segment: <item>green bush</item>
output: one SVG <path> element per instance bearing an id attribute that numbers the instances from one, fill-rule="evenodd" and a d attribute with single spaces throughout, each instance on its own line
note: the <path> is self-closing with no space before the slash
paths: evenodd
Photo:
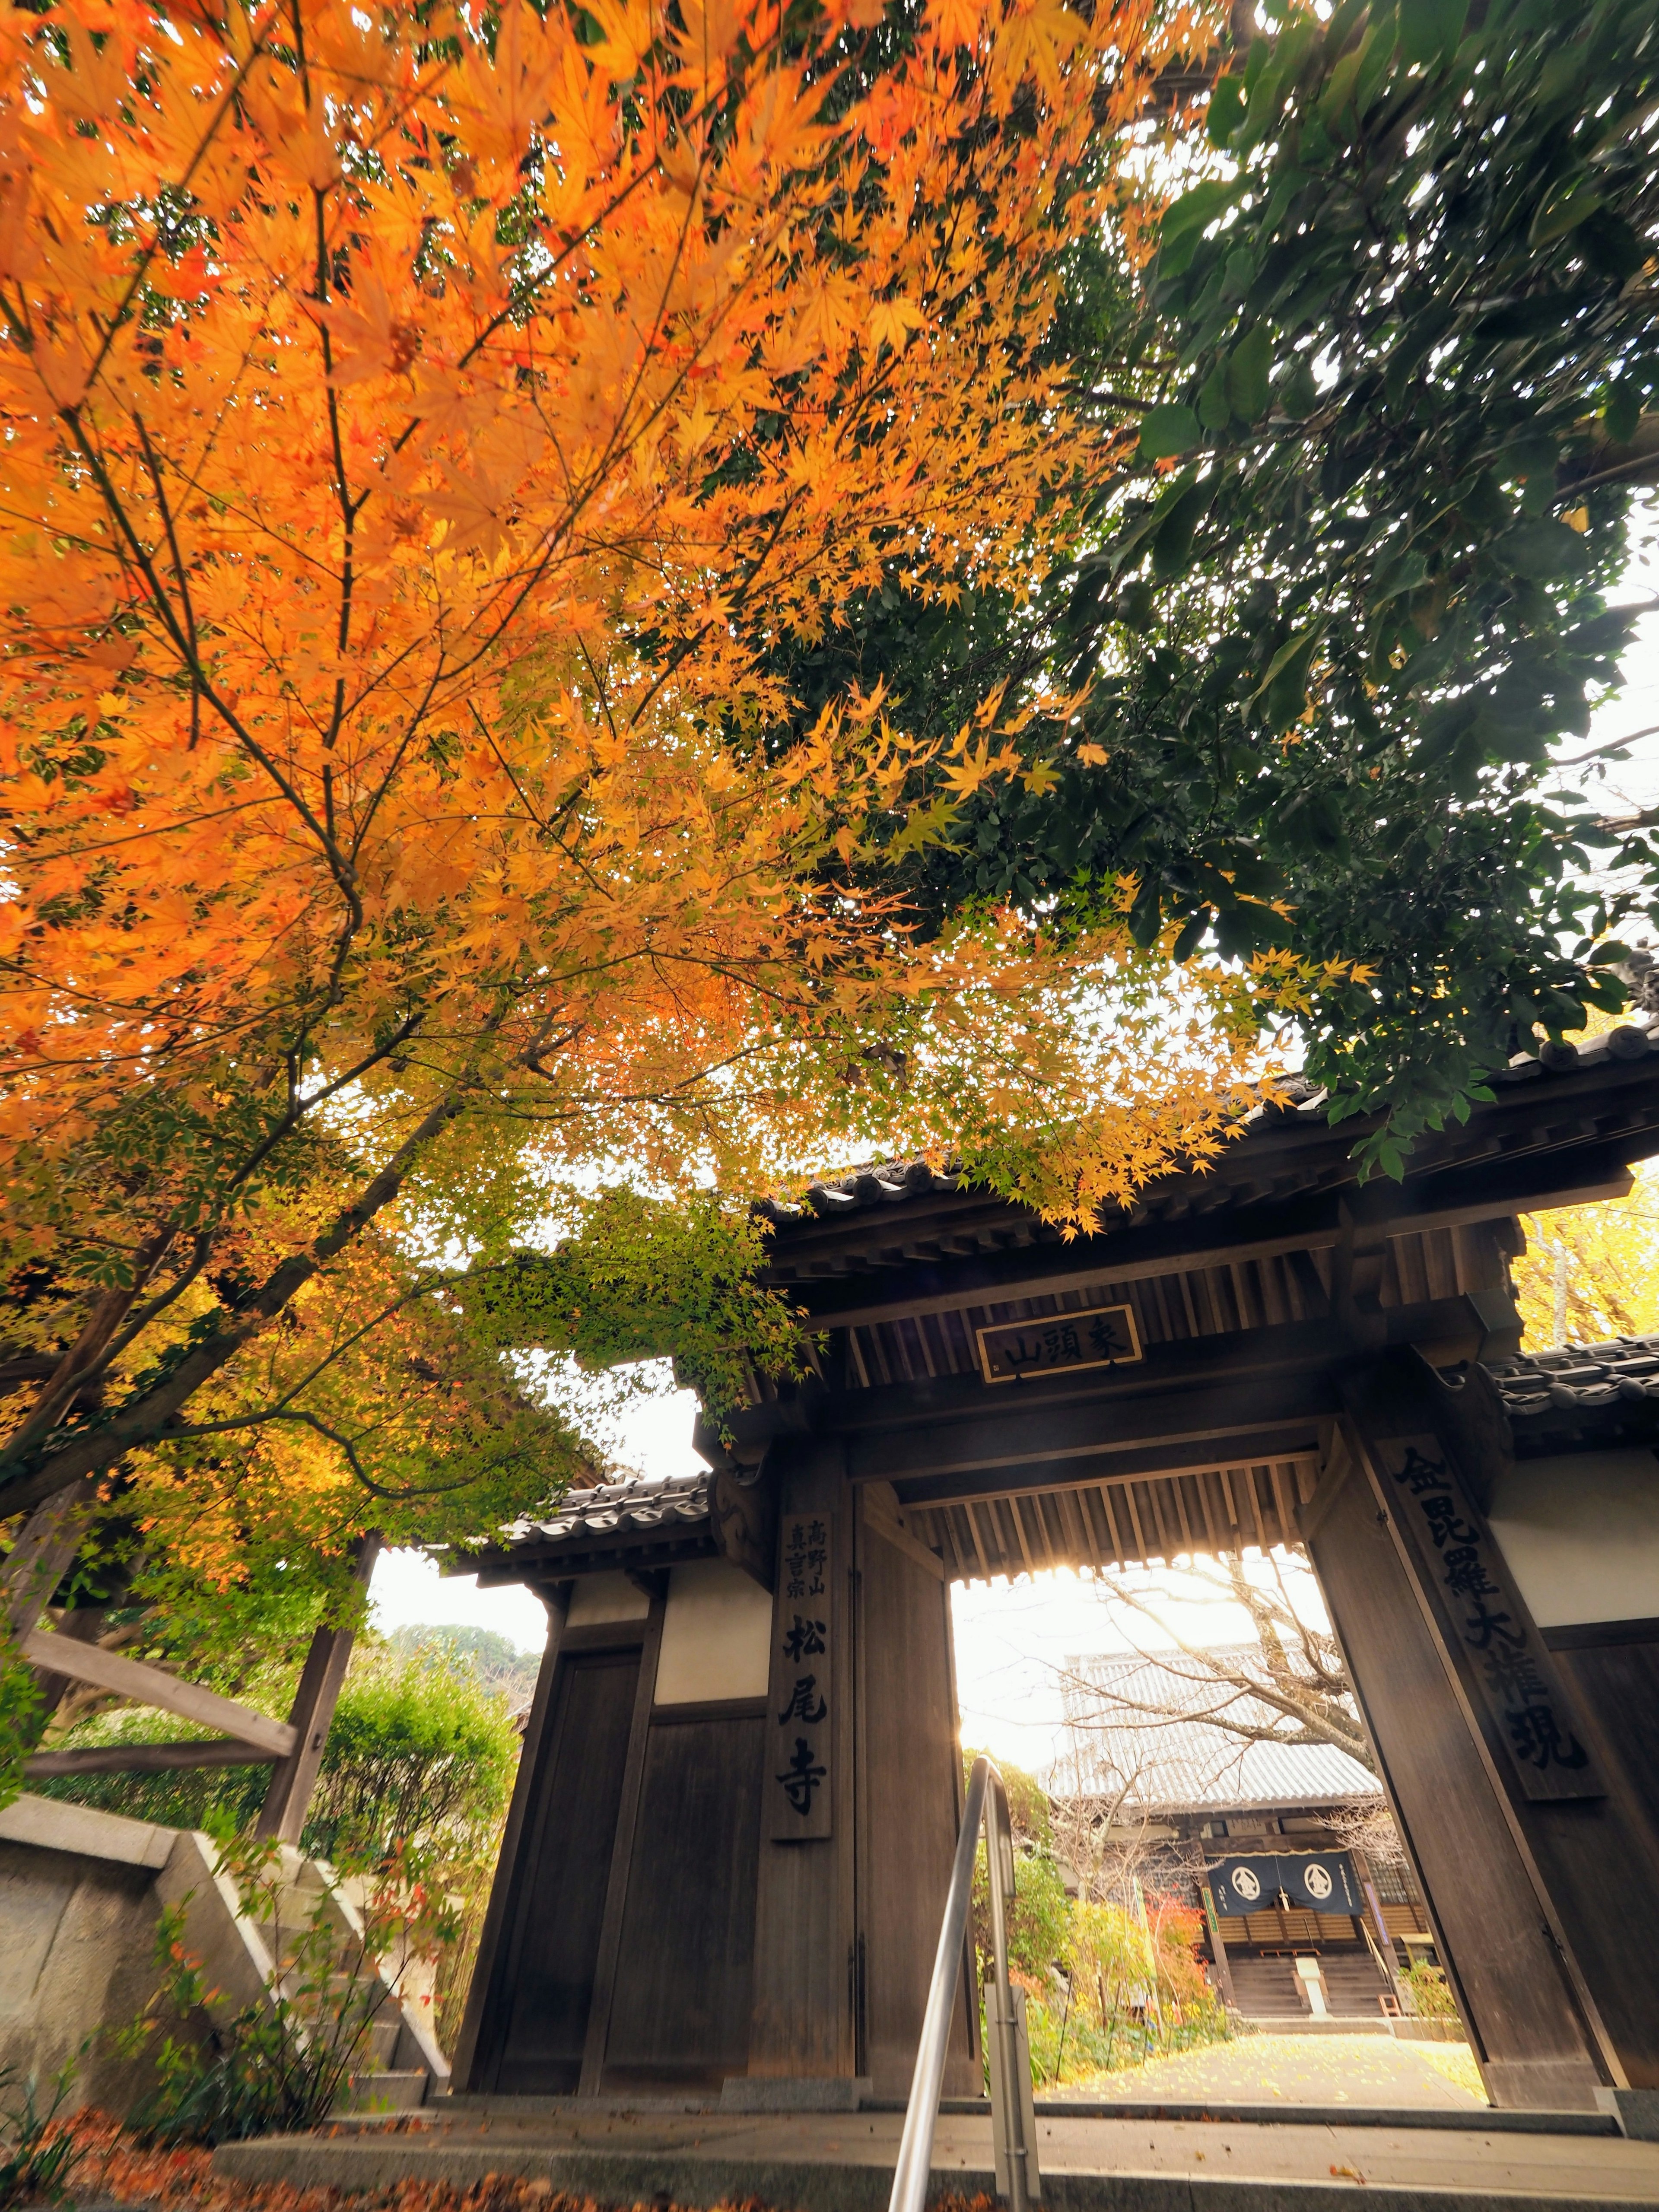
<path id="1" fill-rule="evenodd" d="M 1442 1969 L 1424 1960 L 1414 1960 L 1402 1970 L 1401 1978 L 1411 1993 L 1419 2016 L 1431 2019 L 1457 2019 L 1459 2015 L 1448 1979 Z"/>
<path id="2" fill-rule="evenodd" d="M 399 1657 L 370 1646 L 358 1650 L 341 1694 L 302 1841 L 306 1851 L 329 1858 L 347 1852 L 379 1858 L 398 1844 L 417 1843 L 440 1860 L 470 1859 L 488 1845 L 505 1814 L 520 1747 L 506 1699 L 466 1668 L 434 1663 L 428 1652 Z M 60 1778 L 35 1784 L 39 1793 L 171 1826 L 236 1832 L 251 1827 L 266 1794 L 270 1768 L 258 1764 L 239 1767 Z M 97 1716 L 69 1733 L 58 1748 L 178 1741 L 211 1734 L 159 1713 L 129 1709 Z"/>
<path id="3" fill-rule="evenodd" d="M 407 1661 L 374 1660 L 348 1684 L 337 1711 L 306 1830 L 306 1849 L 328 1858 L 345 1849 L 378 1859 L 398 1843 L 416 1843 L 442 1862 L 471 1855 L 494 1836 L 507 1810 L 520 1745 L 506 1699 L 465 1668 L 435 1664 L 418 1655 Z"/>
<path id="4" fill-rule="evenodd" d="M 1070 1904 L 1052 1848 L 1052 1832 L 1047 1795 L 1034 1777 L 1000 1759 L 997 1764 L 1007 1792 L 1015 1850 L 1015 1892 L 1007 1917 L 1010 1968 L 1040 1983 L 1053 1966 L 1064 1965 L 1068 1956 Z M 981 1840 L 972 1891 L 972 1926 L 982 1975 L 993 1959 L 985 1850 Z M 965 1777 L 979 1753 L 969 1749 L 963 1753 Z"/>

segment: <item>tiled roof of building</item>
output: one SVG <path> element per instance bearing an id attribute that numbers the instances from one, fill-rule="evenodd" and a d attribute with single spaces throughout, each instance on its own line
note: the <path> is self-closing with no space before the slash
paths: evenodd
<path id="1" fill-rule="evenodd" d="M 711 1470 L 701 1467 L 686 1474 L 665 1478 L 635 1474 L 620 1480 L 570 1493 L 555 1513 L 544 1521 L 520 1520 L 502 1532 L 502 1541 L 514 1542 L 538 1536 L 557 1541 L 614 1534 L 621 1530 L 653 1528 L 673 1523 L 689 1524 L 708 1518 Z"/>
<path id="2" fill-rule="evenodd" d="M 1268 1723 L 1274 1710 L 1222 1683 L 1199 1679 L 1183 1656 L 1096 1655 L 1071 1658 L 1063 1693 L 1069 1747 L 1048 1774 L 1048 1786 L 1057 1793 L 1103 1798 L 1115 1820 L 1128 1821 L 1175 1813 L 1264 1811 L 1355 1803 L 1380 1796 L 1380 1784 L 1370 1771 L 1335 1746 L 1243 1741 L 1210 1717 L 1223 1711 L 1251 1723 Z M 1247 1649 L 1221 1654 L 1238 1674 L 1260 1670 L 1260 1656 Z"/>

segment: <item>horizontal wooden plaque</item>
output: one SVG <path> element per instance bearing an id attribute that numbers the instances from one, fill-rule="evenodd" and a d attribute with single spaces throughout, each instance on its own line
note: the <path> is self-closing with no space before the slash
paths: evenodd
<path id="1" fill-rule="evenodd" d="M 976 1333 L 982 1371 L 987 1383 L 1016 1382 L 1030 1377 L 1139 1363 L 1144 1357 L 1132 1309 L 1124 1304 L 981 1328 Z"/>

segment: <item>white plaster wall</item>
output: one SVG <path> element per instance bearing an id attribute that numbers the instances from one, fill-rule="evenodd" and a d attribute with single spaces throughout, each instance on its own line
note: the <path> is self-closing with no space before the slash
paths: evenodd
<path id="1" fill-rule="evenodd" d="M 650 1610 L 647 1595 L 631 1583 L 621 1571 L 578 1577 L 572 1595 L 566 1625 L 571 1628 L 644 1620 Z"/>
<path id="2" fill-rule="evenodd" d="M 742 1571 L 723 1560 L 702 1560 L 674 1567 L 671 1575 L 654 1696 L 658 1705 L 757 1698 L 767 1695 L 773 1606 L 771 1595 Z"/>
<path id="3" fill-rule="evenodd" d="M 1659 1457 L 1648 1449 L 1576 1454 L 1518 1463 L 1499 1481 L 1488 1516 L 1492 1529 L 1534 1620 L 1545 1627 L 1659 1617 Z"/>

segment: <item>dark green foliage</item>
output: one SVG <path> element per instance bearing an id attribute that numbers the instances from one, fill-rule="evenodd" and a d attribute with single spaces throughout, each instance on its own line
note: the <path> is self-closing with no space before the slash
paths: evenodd
<path id="1" fill-rule="evenodd" d="M 1615 0 L 1563 13 L 1530 0 L 1497 0 L 1461 33 L 1462 9 L 1417 0 L 1400 11 L 1343 7 L 1326 27 L 1300 15 L 1255 44 L 1211 100 L 1209 135 L 1238 165 L 1170 207 L 1137 348 L 1164 385 L 1154 426 L 1185 408 L 1198 418 L 1182 477 L 1121 501 L 1071 612 L 1076 665 L 1107 668 L 1097 728 L 1130 734 L 1114 780 L 1129 801 L 1156 747 L 1167 764 L 1160 808 L 1170 830 L 1213 823 L 1218 872 L 1242 851 L 1255 866 L 1236 889 L 1279 890 L 1294 903 L 1290 940 L 1320 957 L 1348 956 L 1373 973 L 1327 995 L 1314 1020 L 1310 1066 L 1351 1110 L 1395 1100 L 1395 1139 L 1439 1118 L 1534 1030 L 1577 1026 L 1586 1003 L 1617 1005 L 1617 987 L 1585 958 L 1621 915 L 1588 887 L 1588 849 L 1616 843 L 1569 801 L 1540 797 L 1549 747 L 1583 733 L 1632 624 L 1603 597 L 1627 562 L 1628 441 L 1659 381 L 1651 284 L 1630 282 L 1659 241 L 1659 34 L 1650 7 Z M 1161 642 L 1147 653 L 1114 652 L 1116 594 L 1148 568 L 1164 583 Z M 1221 896 L 1210 917 L 1237 950 L 1270 937 Z"/>
<path id="2" fill-rule="evenodd" d="M 1024 605 L 986 598 L 919 609 L 890 583 L 799 668 L 808 708 L 846 674 L 890 684 L 902 721 L 947 736 L 995 680 L 1091 687 L 1079 714 L 1048 734 L 1055 783 L 981 791 L 913 867 L 914 895 L 929 921 L 974 896 L 1085 912 L 1120 872 L 1137 878 L 1136 933 L 1147 943 L 1173 924 L 1182 958 L 1207 939 L 1240 958 L 1279 948 L 1360 971 L 1321 976 L 1304 1026 L 1310 1073 L 1333 1090 L 1334 1114 L 1389 1109 L 1370 1158 L 1395 1172 L 1414 1132 L 1457 1113 L 1518 1047 L 1623 1000 L 1601 947 L 1659 886 L 1659 860 L 1648 830 L 1613 831 L 1550 781 L 1547 756 L 1581 736 L 1632 629 L 1606 593 L 1628 564 L 1631 486 L 1654 475 L 1659 363 L 1651 261 L 1659 240 L 1659 27 L 1650 0 L 1499 0 L 1465 15 L 1456 0 L 1410 0 L 1402 7 L 1285 15 L 1222 76 L 1208 104 L 1208 140 L 1232 168 L 1188 189 L 1163 216 L 1159 254 L 1139 289 L 1109 234 L 1073 265 L 1060 337 L 1077 364 L 1075 479 L 1085 521 L 1045 546 L 1054 564 Z M 1103 437 L 1127 420 L 1140 422 L 1140 453 L 1126 481 Z"/>

